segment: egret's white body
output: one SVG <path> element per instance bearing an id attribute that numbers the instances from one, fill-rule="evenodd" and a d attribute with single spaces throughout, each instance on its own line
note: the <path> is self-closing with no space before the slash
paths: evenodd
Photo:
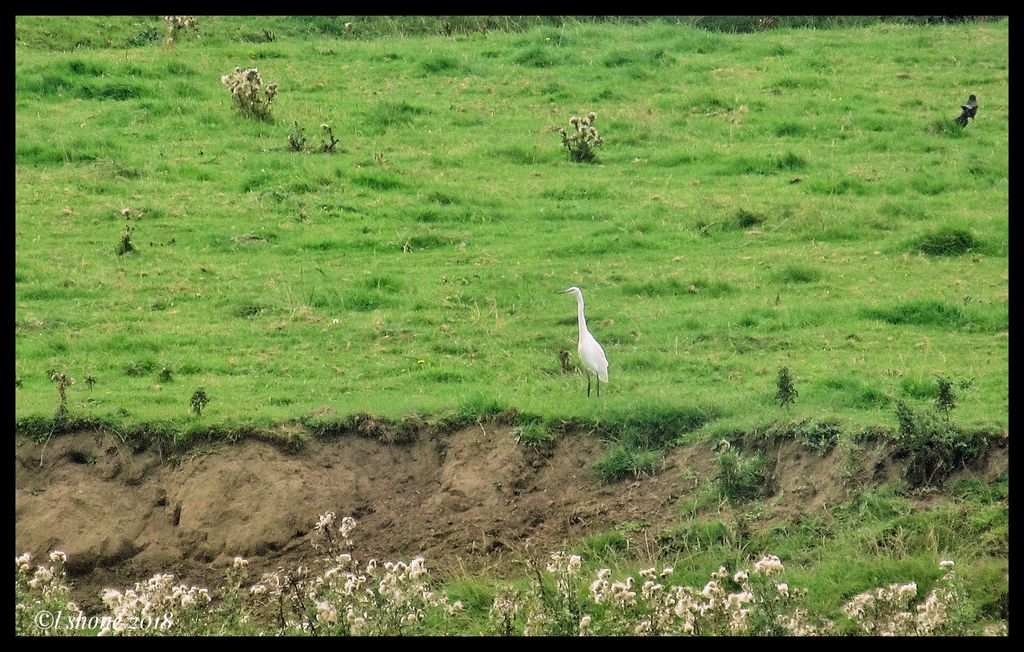
<path id="1" fill-rule="evenodd" d="M 578 353 L 588 378 L 588 397 L 590 393 L 591 387 L 590 373 L 595 374 L 599 380 L 597 392 L 600 396 L 600 382 L 608 383 L 608 362 L 603 349 L 587 328 L 584 312 L 584 302 L 581 290 L 577 287 L 573 286 L 562 292 L 574 294 L 577 300 L 579 334 Z"/>

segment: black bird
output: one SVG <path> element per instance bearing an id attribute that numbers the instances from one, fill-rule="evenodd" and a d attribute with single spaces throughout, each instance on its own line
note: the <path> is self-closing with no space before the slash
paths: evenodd
<path id="1" fill-rule="evenodd" d="M 963 127 L 965 127 L 968 123 L 969 118 L 973 119 L 976 115 L 978 107 L 976 95 L 975 94 L 971 94 L 967 102 L 962 107 L 963 110 L 960 116 L 956 119 L 956 123 Z"/>

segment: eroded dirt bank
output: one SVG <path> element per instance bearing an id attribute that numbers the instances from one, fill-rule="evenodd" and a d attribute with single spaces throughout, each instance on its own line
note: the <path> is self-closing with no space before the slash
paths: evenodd
<path id="1" fill-rule="evenodd" d="M 511 570 L 524 554 L 541 555 L 627 521 L 646 522 L 652 533 L 680 520 L 676 504 L 713 475 L 713 451 L 707 446 L 681 447 L 670 451 L 656 476 L 611 484 L 603 483 L 590 468 L 602 451 L 601 441 L 587 434 L 566 435 L 545 455 L 515 442 L 509 426 L 485 423 L 446 434 L 423 435 L 411 444 L 393 444 L 352 436 L 313 441 L 300 453 L 287 453 L 259 440 L 220 444 L 187 454 L 176 467 L 161 460 L 153 450 L 137 454 L 114 433 L 95 431 L 55 437 L 42 446 L 19 438 L 15 451 L 15 554 L 30 550 L 36 558 L 55 548 L 66 552 L 76 599 L 96 606 L 103 587 L 126 587 L 157 572 L 171 572 L 187 583 L 215 587 L 235 554 L 248 558 L 255 575 L 316 557 L 308 539 L 319 515 L 329 510 L 359 520 L 354 535 L 356 559 L 406 559 L 422 554 L 435 574 Z M 836 454 L 823 458 L 793 445 L 770 452 L 778 489 L 765 518 L 788 517 L 842 499 L 847 491 L 838 476 Z M 874 473 L 889 474 L 892 469 L 879 458 Z M 1005 449 L 989 466 L 1006 463 Z"/>

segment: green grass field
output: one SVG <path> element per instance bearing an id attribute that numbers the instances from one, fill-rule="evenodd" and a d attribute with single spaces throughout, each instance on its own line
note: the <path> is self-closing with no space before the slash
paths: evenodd
<path id="1" fill-rule="evenodd" d="M 920 410 L 934 404 L 941 376 L 956 387 L 955 423 L 967 431 L 1000 432 L 1008 427 L 1008 21 L 926 26 L 883 24 L 827 30 L 779 29 L 735 35 L 664 23 L 540 25 L 521 32 L 488 31 L 444 36 L 363 35 L 326 19 L 202 18 L 201 35 L 164 46 L 162 18 L 17 18 L 16 23 L 16 421 L 48 424 L 60 405 L 51 369 L 77 380 L 67 391 L 67 415 L 136 431 L 155 424 L 183 433 L 347 417 L 364 411 L 386 419 L 485 416 L 516 407 L 522 423 L 638 424 L 659 435 L 623 450 L 640 455 L 684 435 L 705 442 L 787 421 L 830 422 L 845 434 L 896 430 L 900 400 Z M 588 400 L 585 377 L 561 372 L 559 350 L 576 355 L 576 302 L 559 292 L 573 284 L 584 290 L 589 327 L 608 355 L 610 383 Z M 257 67 L 264 81 L 280 84 L 269 121 L 240 116 L 221 77 L 237 67 Z M 592 110 L 603 141 L 593 165 L 570 162 L 556 130 Z M 778 369 L 788 367 L 799 395 L 788 408 L 776 401 Z M 978 117 L 961 130 L 952 121 L 971 92 L 978 94 Z M 976 586 L 999 585 L 1005 564 L 985 562 Z M 339 140 L 334 154 L 317 152 L 324 122 Z M 297 122 L 312 146 L 301 153 L 288 147 Z M 694 563 L 694 577 L 718 568 L 714 550 Z M 190 397 L 202 387 L 210 401 L 199 417 L 190 410 Z M 815 561 L 838 569 L 846 549 L 839 546 Z M 897 573 L 871 566 L 862 586 Z M 910 566 L 932 568 L 924 542 Z M 119 254 L 128 224 L 133 251 Z M 957 546 L 978 534 L 957 529 Z M 913 516 L 889 510 L 884 523 Z"/>

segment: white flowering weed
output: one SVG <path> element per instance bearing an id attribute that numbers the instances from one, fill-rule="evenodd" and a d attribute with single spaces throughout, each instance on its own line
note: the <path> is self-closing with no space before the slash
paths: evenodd
<path id="1" fill-rule="evenodd" d="M 272 83 L 264 84 L 257 68 L 242 69 L 237 66 L 232 73 L 221 77 L 221 82 L 227 86 L 231 94 L 234 104 L 243 115 L 265 119 L 270 117 L 271 105 L 278 91 L 278 83 Z"/>
<path id="2" fill-rule="evenodd" d="M 571 116 L 570 122 L 573 128 L 572 133 L 563 128 L 559 128 L 557 132 L 561 135 L 563 146 L 567 148 L 570 159 L 575 162 L 593 162 L 596 158 L 595 148 L 603 144 L 603 140 L 593 125 L 597 116 L 596 112 L 590 112 L 586 117 Z"/>

